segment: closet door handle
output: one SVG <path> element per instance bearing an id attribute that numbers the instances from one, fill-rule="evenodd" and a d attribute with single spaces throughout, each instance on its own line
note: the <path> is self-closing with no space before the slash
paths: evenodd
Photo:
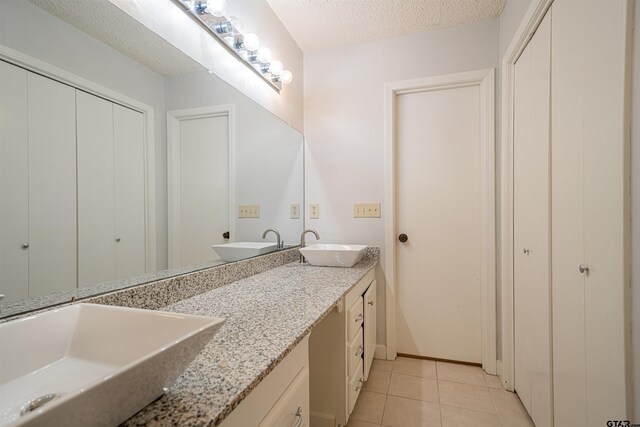
<path id="1" fill-rule="evenodd" d="M 29 247 L 29 243 L 26 243 L 22 244 L 22 249 L 28 249 Z"/>
<path id="2" fill-rule="evenodd" d="M 408 240 L 408 236 L 405 234 L 403 233 L 398 236 L 398 240 L 402 243 L 406 243 Z"/>
<path id="3" fill-rule="evenodd" d="M 585 266 L 584 264 L 580 264 L 578 268 L 578 269 L 580 273 L 588 275 L 589 273 L 589 267 Z"/>
<path id="4" fill-rule="evenodd" d="M 524 247 L 523 252 L 525 255 L 529 255 L 530 251 L 529 249 L 525 248 Z"/>

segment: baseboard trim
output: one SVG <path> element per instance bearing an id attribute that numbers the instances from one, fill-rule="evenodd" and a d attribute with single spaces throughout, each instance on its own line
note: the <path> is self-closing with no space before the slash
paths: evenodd
<path id="1" fill-rule="evenodd" d="M 375 357 L 373 358 L 386 360 L 387 359 L 386 354 L 387 356 L 387 352 L 386 345 L 381 344 L 377 344 L 374 356 Z"/>

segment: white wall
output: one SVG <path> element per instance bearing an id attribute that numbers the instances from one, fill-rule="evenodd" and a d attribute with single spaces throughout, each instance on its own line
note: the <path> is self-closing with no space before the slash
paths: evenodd
<path id="1" fill-rule="evenodd" d="M 291 203 L 303 204 L 303 138 L 302 134 L 216 76 L 204 71 L 177 76 L 166 77 L 165 90 L 167 111 L 235 103 L 236 121 L 236 202 L 235 213 L 239 204 L 260 204 L 261 211 L 259 219 L 238 219 L 236 214 L 236 232 L 231 237 L 231 241 L 260 241 L 263 231 L 269 228 L 277 228 L 286 244 L 290 244 L 298 241 L 303 226 L 302 219 L 291 219 L 289 209 Z M 271 233 L 266 239 L 275 241 Z"/>
<path id="2" fill-rule="evenodd" d="M 109 0 L 113 4 L 150 29 L 240 91 L 300 131 L 303 131 L 303 57 L 302 52 L 265 0 L 229 0 L 227 15 L 240 17 L 245 25 L 245 32 L 255 32 L 261 39 L 262 44 L 271 48 L 275 59 L 280 59 L 294 75 L 294 81 L 285 87 L 280 95 L 251 70 L 240 62 L 170 0 L 139 0 L 134 2 L 129 0 Z"/>
<path id="3" fill-rule="evenodd" d="M 7 46 L 66 70 L 120 93 L 150 105 L 154 108 L 155 116 L 156 190 L 157 265 L 158 269 L 166 269 L 167 261 L 166 156 L 166 128 L 164 112 L 164 77 L 137 63 L 115 50 L 25 0 L 0 1 L 0 44 Z"/>
<path id="4" fill-rule="evenodd" d="M 383 138 L 384 104 L 384 86 L 387 82 L 494 67 L 498 67 L 498 20 L 494 19 L 483 23 L 371 42 L 305 53 L 305 134 L 307 143 L 306 152 L 306 203 L 320 202 L 320 220 L 306 219 L 306 227 L 317 229 L 323 242 L 344 243 L 362 243 L 382 247 L 381 265 L 384 265 L 384 216 L 386 208 L 384 198 L 384 142 Z M 382 202 L 382 219 L 353 219 L 351 206 L 356 202 Z M 384 297 L 386 285 L 381 267 L 377 273 L 380 316 L 378 322 L 378 343 L 385 343 Z"/>

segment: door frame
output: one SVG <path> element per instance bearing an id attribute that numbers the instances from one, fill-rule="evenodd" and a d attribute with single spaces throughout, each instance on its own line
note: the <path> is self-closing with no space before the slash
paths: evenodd
<path id="1" fill-rule="evenodd" d="M 480 91 L 481 141 L 481 226 L 481 242 L 483 249 L 481 253 L 482 355 L 482 366 L 486 372 L 496 374 L 496 324 L 495 235 L 495 159 L 494 85 L 495 73 L 494 68 L 387 83 L 385 87 L 385 195 L 387 209 L 385 215 L 385 266 L 387 282 L 386 293 L 386 329 L 387 343 L 386 356 L 389 361 L 397 357 L 396 328 L 397 255 L 396 243 L 397 175 L 396 171 L 397 153 L 397 97 L 402 94 L 478 86 Z"/>
<path id="2" fill-rule="evenodd" d="M 143 115 L 144 127 L 143 143 L 144 149 L 145 187 L 145 267 L 147 273 L 156 273 L 156 214 L 155 143 L 154 108 L 146 104 L 73 73 L 34 57 L 4 45 L 0 45 L 0 59 L 6 62 L 61 83 L 139 112 Z"/>
<path id="3" fill-rule="evenodd" d="M 228 177 L 229 181 L 229 229 L 231 236 L 235 235 L 236 227 L 235 214 L 235 149 L 236 145 L 235 114 L 235 103 L 202 107 L 167 111 L 167 175 L 168 197 L 168 268 L 174 268 L 179 267 L 180 241 L 181 237 L 180 226 L 180 167 L 181 121 L 226 116 L 228 121 L 229 157 Z"/>
<path id="4" fill-rule="evenodd" d="M 502 81 L 501 152 L 502 156 L 501 179 L 501 252 L 500 256 L 501 276 L 501 297 L 502 329 L 501 333 L 502 349 L 501 368 L 498 373 L 504 386 L 508 390 L 513 391 L 515 386 L 515 372 L 514 283 L 514 248 L 513 215 L 514 211 L 513 182 L 514 175 L 513 166 L 513 134 L 515 79 L 515 64 L 526 47 L 552 4 L 553 0 L 533 0 L 502 59 L 501 67 L 502 73 Z"/>

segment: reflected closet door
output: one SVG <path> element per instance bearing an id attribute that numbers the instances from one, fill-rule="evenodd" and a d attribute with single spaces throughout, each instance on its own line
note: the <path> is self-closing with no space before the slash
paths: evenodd
<path id="1" fill-rule="evenodd" d="M 28 298 L 28 271 L 29 253 L 27 245 L 29 241 L 28 218 L 28 180 L 27 102 L 27 71 L 0 60 L 0 110 L 3 114 L 0 118 L 0 294 L 4 295 L 3 303 Z"/>
<path id="2" fill-rule="evenodd" d="M 113 103 L 114 135 L 115 232 L 115 279 L 121 279 L 146 273 L 146 259 L 145 244 L 146 240 L 145 213 L 145 184 L 144 139 L 144 122 L 142 113 L 130 109 Z"/>
<path id="3" fill-rule="evenodd" d="M 77 103 L 78 194 L 78 281 L 80 287 L 115 280 L 115 237 L 114 190 L 113 103 L 78 90 L 76 91 Z"/>
<path id="4" fill-rule="evenodd" d="M 44 295 L 57 291 L 76 288 L 77 279 L 76 184 L 76 133 L 75 92 L 73 88 L 33 73 L 28 73 L 28 124 L 29 148 L 29 297 Z"/>

